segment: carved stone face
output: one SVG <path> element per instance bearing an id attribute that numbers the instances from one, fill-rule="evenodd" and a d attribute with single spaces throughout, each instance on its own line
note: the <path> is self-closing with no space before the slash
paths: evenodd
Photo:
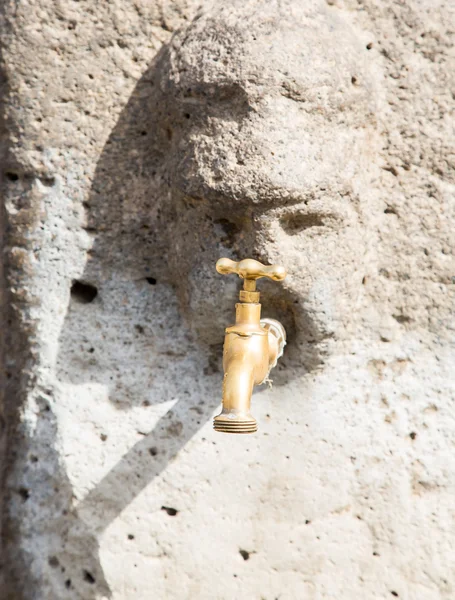
<path id="1" fill-rule="evenodd" d="M 276 317 L 284 322 L 302 360 L 329 337 L 343 337 L 350 323 L 362 285 L 367 248 L 368 168 L 375 151 L 373 87 L 366 75 L 365 63 L 367 51 L 348 26 L 320 3 L 300 8 L 272 2 L 242 2 L 245 19 L 240 19 L 237 6 L 234 20 L 229 6 L 194 21 L 192 25 L 174 38 L 159 67 L 162 98 L 173 130 L 167 132 L 173 149 L 166 167 L 170 178 L 170 205 L 174 212 L 175 272 L 185 266 L 191 277 L 181 281 L 180 291 L 198 331 L 210 344 L 220 336 L 219 332 L 226 324 L 226 314 L 233 311 L 233 285 L 239 288 L 239 281 L 228 282 L 214 273 L 214 264 L 220 256 L 256 258 L 266 263 L 281 263 L 290 272 L 284 284 L 260 282 L 264 315 Z"/>

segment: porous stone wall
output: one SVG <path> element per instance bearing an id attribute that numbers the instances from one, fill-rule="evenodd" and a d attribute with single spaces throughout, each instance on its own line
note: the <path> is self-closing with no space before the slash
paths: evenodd
<path id="1" fill-rule="evenodd" d="M 454 258 L 453 3 L 429 0 L 274 0 L 110 2 L 41 0 L 1 4 L 1 214 L 2 396 L 2 551 L 0 597 L 9 600 L 292 599 L 402 598 L 408 600 L 452 599 L 455 593 L 454 456 Z M 252 411 L 260 426 L 257 435 L 233 436 L 213 432 L 211 420 L 221 401 L 223 329 L 232 321 L 239 280 L 218 275 L 213 267 L 220 256 L 283 264 L 289 272 L 284 283 L 259 282 L 264 315 L 284 322 L 289 342 L 269 385 L 254 390 Z"/>

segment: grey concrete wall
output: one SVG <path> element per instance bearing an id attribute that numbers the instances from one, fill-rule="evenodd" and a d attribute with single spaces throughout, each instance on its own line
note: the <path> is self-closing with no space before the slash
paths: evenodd
<path id="1" fill-rule="evenodd" d="M 381 0 L 321 2 L 243 0 L 230 2 L 40 2 L 1 4 L 1 114 L 2 276 L 3 536 L 1 597 L 8 599 L 310 599 L 399 598 L 418 600 L 450 599 L 454 596 L 453 319 L 454 276 L 453 55 L 454 10 L 452 3 Z M 269 386 L 258 388 L 252 397 L 259 433 L 247 437 L 217 434 L 210 423 L 221 402 L 223 328 L 232 322 L 239 280 L 218 275 L 213 265 L 221 255 L 283 264 L 290 274 L 282 284 L 260 281 L 264 315 L 283 321 L 289 344 Z"/>

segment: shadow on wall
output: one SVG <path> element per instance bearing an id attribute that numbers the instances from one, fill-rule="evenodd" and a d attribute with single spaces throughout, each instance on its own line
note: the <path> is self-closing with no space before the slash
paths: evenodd
<path id="1" fill-rule="evenodd" d="M 98 537 L 121 512 L 167 465 L 187 442 L 211 416 L 220 401 L 220 367 L 223 330 L 217 331 L 218 343 L 205 343 L 197 339 L 191 328 L 191 321 L 180 307 L 170 263 L 179 243 L 173 237 L 165 163 L 172 135 L 164 104 L 159 108 L 155 77 L 164 50 L 139 82 L 107 142 L 96 169 L 90 196 L 85 206 L 87 218 L 86 230 L 93 239 L 84 274 L 72 285 L 70 305 L 60 337 L 57 363 L 58 377 L 62 383 L 81 384 L 100 383 L 108 390 L 109 400 L 119 410 L 127 410 L 135 406 L 150 406 L 178 398 L 172 409 L 159 420 L 152 431 L 135 444 L 80 503 L 67 514 L 61 516 L 62 524 L 57 524 L 57 531 L 63 532 L 62 548 L 57 548 L 49 563 L 59 575 L 54 585 L 68 597 L 91 599 L 111 595 L 100 561 Z M 213 225 L 212 247 L 218 245 L 217 226 Z M 59 479 L 68 480 L 63 471 Z"/>
<path id="2" fill-rule="evenodd" d="M 50 563 L 61 574 L 56 585 L 65 591 L 65 596 L 90 600 L 109 593 L 98 555 L 98 537 L 129 503 L 159 474 L 186 443 L 211 417 L 221 398 L 221 369 L 223 329 L 232 320 L 239 284 L 235 279 L 220 277 L 213 267 L 219 256 L 263 258 L 255 253 L 255 230 L 246 220 L 244 228 L 233 221 L 231 204 L 211 203 L 202 197 L 189 196 L 176 185 L 178 166 L 175 162 L 180 147 L 199 129 L 206 126 L 203 107 L 197 119 L 182 111 L 178 99 L 164 91 L 169 48 L 164 48 L 138 84 L 107 142 L 96 169 L 90 196 L 86 203 L 87 231 L 93 239 L 84 273 L 72 287 L 70 304 L 60 338 L 60 349 L 57 364 L 59 380 L 64 384 L 101 384 L 108 390 L 109 402 L 119 410 L 150 406 L 177 399 L 172 409 L 160 419 L 152 431 L 132 447 L 73 510 L 61 516 L 63 522 L 56 531 L 64 531 L 63 548 L 57 549 Z M 292 339 L 295 328 L 292 309 L 295 298 L 283 294 L 275 310 L 265 314 L 283 319 Z M 189 91 L 195 99 L 206 92 L 202 89 Z M 212 95 L 212 102 L 225 100 L 216 97 L 216 90 Z M 68 476 L 62 471 L 60 479 L 66 481 Z M 233 101 L 233 118 L 238 105 Z"/>

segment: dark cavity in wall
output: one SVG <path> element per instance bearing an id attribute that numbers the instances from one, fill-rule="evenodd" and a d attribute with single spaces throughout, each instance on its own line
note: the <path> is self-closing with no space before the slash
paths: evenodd
<path id="1" fill-rule="evenodd" d="M 174 508 L 170 507 L 162 506 L 161 509 L 162 510 L 166 512 L 169 516 L 175 516 L 178 514 L 178 510 Z"/>
<path id="2" fill-rule="evenodd" d="M 87 304 L 93 302 L 98 294 L 97 288 L 93 285 L 83 282 L 79 281 L 75 281 L 72 285 L 71 290 L 71 298 L 75 301 L 81 304 Z"/>

